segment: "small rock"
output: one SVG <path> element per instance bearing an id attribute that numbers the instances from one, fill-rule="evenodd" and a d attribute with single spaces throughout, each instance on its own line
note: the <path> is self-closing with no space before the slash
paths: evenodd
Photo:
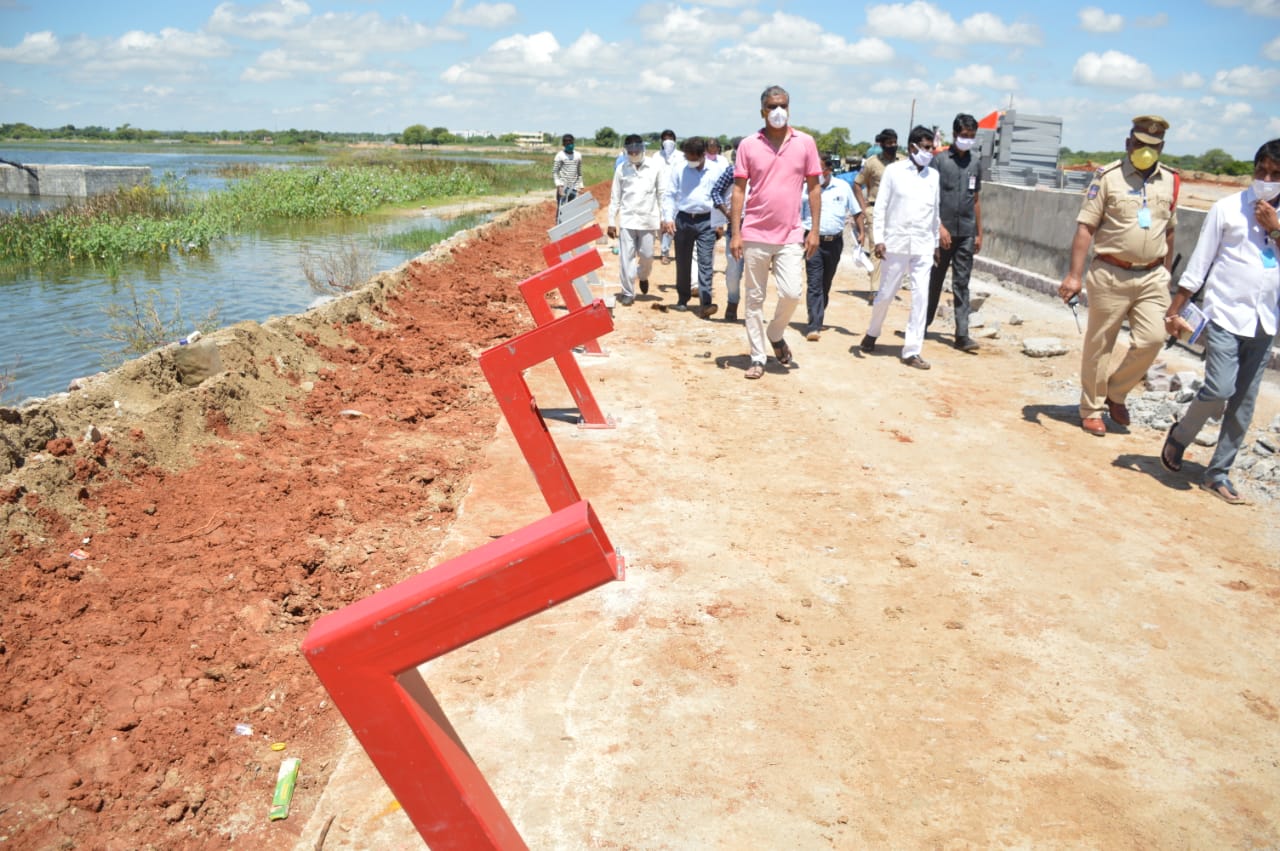
<path id="1" fill-rule="evenodd" d="M 94 425 L 90 424 L 87 428 L 84 437 L 84 442 L 97 443 L 102 437 L 100 430 Z"/>
<path id="2" fill-rule="evenodd" d="M 61 457 L 74 454 L 75 450 L 73 441 L 70 438 L 63 437 L 52 439 L 48 441 L 45 447 L 49 454 L 55 457 Z"/>
<path id="3" fill-rule="evenodd" d="M 1208 447 L 1216 445 L 1218 438 L 1218 427 L 1206 425 L 1196 436 L 1193 441 L 1196 445 Z"/>
<path id="4" fill-rule="evenodd" d="M 971 313 L 980 311 L 991 294 L 989 291 L 977 290 L 971 288 L 970 293 L 969 306 Z"/>
<path id="5" fill-rule="evenodd" d="M 1176 391 L 1186 388 L 1193 390 L 1198 390 L 1200 382 L 1196 373 L 1192 371 L 1179 371 L 1172 376 L 1169 390 Z"/>
<path id="6" fill-rule="evenodd" d="M 1280 440 L 1267 436 L 1259 436 L 1256 442 L 1256 446 L 1271 454 L 1275 454 L 1280 451 Z"/>
<path id="7" fill-rule="evenodd" d="M 1274 473 L 1280 469 L 1280 464 L 1273 460 L 1267 459 L 1260 459 L 1253 467 L 1250 471 L 1253 478 L 1261 480 L 1272 478 Z"/>
<path id="8" fill-rule="evenodd" d="M 1038 358 L 1053 357 L 1067 354 L 1068 350 L 1059 338 L 1041 337 L 1039 338 L 1029 338 L 1023 341 L 1023 353 L 1031 357 Z"/>
<path id="9" fill-rule="evenodd" d="M 1011 314 L 1007 322 L 1012 326 L 1019 326 L 1023 324 L 1024 320 L 1019 315 L 1015 314 Z"/>
<path id="10" fill-rule="evenodd" d="M 970 328 L 982 328 L 985 324 L 985 318 L 980 312 L 970 312 L 969 322 Z"/>

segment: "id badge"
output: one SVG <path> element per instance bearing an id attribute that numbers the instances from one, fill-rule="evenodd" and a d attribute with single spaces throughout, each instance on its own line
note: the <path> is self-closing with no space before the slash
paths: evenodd
<path id="1" fill-rule="evenodd" d="M 1150 209 L 1146 207 L 1139 209 L 1137 221 L 1139 227 L 1145 229 L 1150 229 L 1152 221 Z"/>
<path id="2" fill-rule="evenodd" d="M 968 180 L 968 190 L 973 192 L 976 188 L 976 175 L 969 175 Z"/>
<path id="3" fill-rule="evenodd" d="M 1277 257 L 1274 248 L 1268 246 L 1261 253 L 1263 265 L 1263 268 L 1272 269 L 1277 267 Z"/>

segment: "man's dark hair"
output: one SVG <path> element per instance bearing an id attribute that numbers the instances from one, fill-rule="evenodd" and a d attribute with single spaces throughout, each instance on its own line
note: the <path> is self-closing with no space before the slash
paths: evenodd
<path id="1" fill-rule="evenodd" d="M 571 134 L 567 133 L 562 136 L 562 144 L 567 144 L 574 143 L 575 137 Z"/>
<path id="2" fill-rule="evenodd" d="M 922 125 L 916 125 L 910 132 L 908 139 L 908 143 L 917 145 L 922 141 L 926 140 L 933 141 L 935 137 L 934 131 Z"/>
<path id="3" fill-rule="evenodd" d="M 704 138 L 699 136 L 688 137 L 682 144 L 681 149 L 686 156 L 692 156 L 699 157 L 704 155 L 706 151 L 706 142 Z"/>
<path id="4" fill-rule="evenodd" d="M 721 143 L 717 137 L 707 137 L 706 140 L 707 147 L 710 148 L 711 145 L 715 145 L 717 148 L 721 148 Z"/>
<path id="5" fill-rule="evenodd" d="M 636 144 L 643 144 L 643 140 L 640 135 L 632 133 L 626 136 L 624 140 L 624 147 Z"/>
<path id="6" fill-rule="evenodd" d="M 789 104 L 789 93 L 781 87 L 776 85 L 768 86 L 762 93 L 760 99 L 761 107 L 763 108 L 767 100 L 773 97 L 780 96 L 785 97 Z"/>
<path id="7" fill-rule="evenodd" d="M 883 146 L 884 142 L 891 140 L 896 142 L 898 138 L 896 131 L 891 128 L 886 128 L 876 135 L 874 142 Z"/>
<path id="8" fill-rule="evenodd" d="M 953 121 L 953 134 L 957 137 L 962 130 L 972 130 L 976 132 L 978 128 L 978 123 L 974 116 L 965 113 L 961 113 L 956 115 Z"/>
<path id="9" fill-rule="evenodd" d="M 660 140 L 665 140 L 669 138 L 674 141 L 676 139 L 676 135 L 673 130 L 666 129 L 661 132 L 660 136 Z"/>
<path id="10" fill-rule="evenodd" d="M 1254 158 L 1254 165 L 1255 169 L 1261 163 L 1263 159 L 1269 159 L 1276 163 L 1280 163 L 1280 139 L 1274 139 L 1263 144 L 1258 150 Z"/>

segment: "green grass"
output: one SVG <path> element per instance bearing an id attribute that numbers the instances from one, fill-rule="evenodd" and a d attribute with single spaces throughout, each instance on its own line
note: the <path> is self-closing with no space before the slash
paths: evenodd
<path id="1" fill-rule="evenodd" d="M 345 150 L 322 165 L 234 169 L 235 179 L 222 191 L 203 196 L 192 192 L 169 175 L 157 185 L 122 189 L 62 208 L 35 212 L 0 213 L 0 262 L 36 266 L 53 262 L 116 263 L 128 259 L 207 250 L 218 238 L 276 221 L 362 216 L 381 210 L 431 205 L 450 199 L 547 191 L 551 188 L 550 163 L 546 155 L 517 164 L 467 161 L 395 151 L 355 152 Z M 583 162 L 587 185 L 612 177 L 612 159 L 592 156 Z"/>

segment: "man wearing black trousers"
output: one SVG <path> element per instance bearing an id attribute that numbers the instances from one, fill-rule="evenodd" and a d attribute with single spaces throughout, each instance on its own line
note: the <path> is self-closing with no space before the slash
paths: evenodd
<path id="1" fill-rule="evenodd" d="M 939 173 L 940 189 L 940 242 L 930 276 L 926 329 L 935 318 L 948 268 L 952 271 L 952 289 L 955 326 L 954 347 L 963 351 L 976 354 L 980 345 L 969 336 L 969 285 L 974 255 L 981 250 L 982 234 L 980 199 L 981 177 L 980 160 L 970 154 L 979 124 L 972 115 L 961 113 L 953 121 L 953 141 L 951 147 L 935 158 L 933 164 Z"/>

